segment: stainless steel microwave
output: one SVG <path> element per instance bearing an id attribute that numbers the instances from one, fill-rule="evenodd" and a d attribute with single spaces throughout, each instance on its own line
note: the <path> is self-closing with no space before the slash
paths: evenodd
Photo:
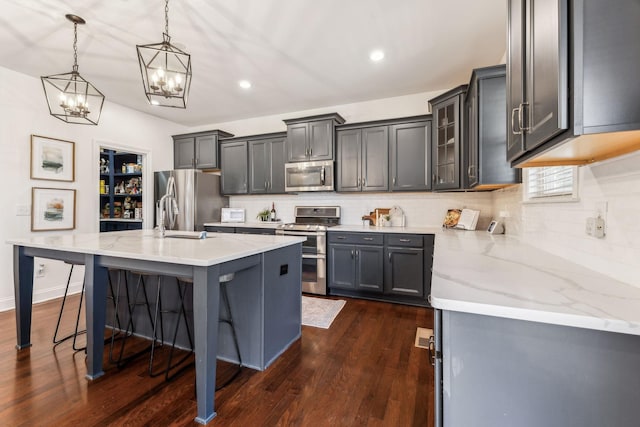
<path id="1" fill-rule="evenodd" d="M 334 191 L 334 161 L 312 161 L 310 162 L 303 162 L 289 163 L 285 164 L 285 192 L 291 192 L 320 191 Z"/>

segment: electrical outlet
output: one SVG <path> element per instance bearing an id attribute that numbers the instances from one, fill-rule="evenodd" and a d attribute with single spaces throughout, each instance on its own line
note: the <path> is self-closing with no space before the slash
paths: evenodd
<path id="1" fill-rule="evenodd" d="M 591 217 L 587 219 L 585 227 L 585 234 L 598 238 L 604 238 L 605 234 L 605 220 L 601 217 L 597 217 L 595 218 Z"/>
<path id="2" fill-rule="evenodd" d="M 605 222 L 603 218 L 602 217 L 598 217 L 594 219 L 594 225 L 593 236 L 597 238 L 604 238 L 605 234 Z"/>
<path id="3" fill-rule="evenodd" d="M 44 277 L 45 275 L 46 267 L 44 263 L 40 263 L 37 268 L 36 271 L 36 277 Z"/>

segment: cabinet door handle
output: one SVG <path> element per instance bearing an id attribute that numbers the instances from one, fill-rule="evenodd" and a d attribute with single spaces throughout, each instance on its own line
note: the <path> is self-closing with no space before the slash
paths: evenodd
<path id="1" fill-rule="evenodd" d="M 515 135 L 520 135 L 522 134 L 522 130 L 518 131 L 515 130 L 515 122 L 516 110 L 518 113 L 518 117 L 520 117 L 520 108 L 513 108 L 512 111 L 511 118 L 511 122 L 512 134 Z M 519 121 L 520 123 L 520 118 Z"/>
<path id="2" fill-rule="evenodd" d="M 367 241 L 371 241 L 374 239 L 371 237 L 364 237 L 363 240 Z"/>
<path id="3" fill-rule="evenodd" d="M 366 178 L 363 178 L 363 187 L 366 187 L 367 186 L 367 182 Z"/>
<path id="4" fill-rule="evenodd" d="M 399 239 L 400 242 L 411 242 L 411 239 L 401 239 L 403 238 Z"/>
<path id="5" fill-rule="evenodd" d="M 525 132 L 525 133 L 530 130 L 529 126 L 524 127 L 523 125 L 524 117 L 524 108 L 525 106 L 529 106 L 529 102 L 524 102 L 520 104 L 519 109 L 518 120 L 519 118 L 519 124 L 521 132 Z"/>
<path id="6" fill-rule="evenodd" d="M 351 257 L 353 260 L 355 252 L 354 250 L 351 250 Z"/>
<path id="7" fill-rule="evenodd" d="M 392 256 L 392 252 L 389 252 L 388 254 L 388 258 L 389 262 L 391 262 Z"/>
<path id="8" fill-rule="evenodd" d="M 435 339 L 433 335 L 429 337 L 428 341 L 428 345 L 429 359 L 432 366 L 435 366 L 436 358 L 435 343 Z"/>
<path id="9" fill-rule="evenodd" d="M 395 187 L 396 181 L 396 177 L 393 177 L 393 184 Z"/>
<path id="10" fill-rule="evenodd" d="M 359 250 L 355 250 L 356 257 L 359 257 Z"/>
<path id="11" fill-rule="evenodd" d="M 337 236 L 337 239 L 342 240 L 343 240 L 347 237 L 343 236 Z"/>
<path id="12" fill-rule="evenodd" d="M 309 149 L 309 156 L 312 156 L 313 152 L 313 150 L 311 146 Z"/>

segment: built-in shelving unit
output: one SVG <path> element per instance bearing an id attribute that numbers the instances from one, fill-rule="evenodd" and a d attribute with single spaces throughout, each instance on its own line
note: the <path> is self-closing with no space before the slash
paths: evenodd
<path id="1" fill-rule="evenodd" d="M 133 153 L 114 151 L 116 150 L 102 149 L 100 156 L 100 232 L 137 229 L 142 229 L 142 194 L 143 189 L 142 176 L 142 163 L 141 156 Z"/>

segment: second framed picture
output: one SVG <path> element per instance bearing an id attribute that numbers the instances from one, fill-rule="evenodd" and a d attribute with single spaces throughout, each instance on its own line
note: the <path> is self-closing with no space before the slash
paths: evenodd
<path id="1" fill-rule="evenodd" d="M 70 230 L 75 228 L 75 219 L 76 189 L 39 188 L 33 187 L 32 195 L 31 230 L 36 231 L 63 230 Z"/>
<path id="2" fill-rule="evenodd" d="M 57 139 L 36 135 L 31 135 L 31 179 L 51 180 L 73 182 L 75 178 L 75 146 L 74 142 Z"/>

